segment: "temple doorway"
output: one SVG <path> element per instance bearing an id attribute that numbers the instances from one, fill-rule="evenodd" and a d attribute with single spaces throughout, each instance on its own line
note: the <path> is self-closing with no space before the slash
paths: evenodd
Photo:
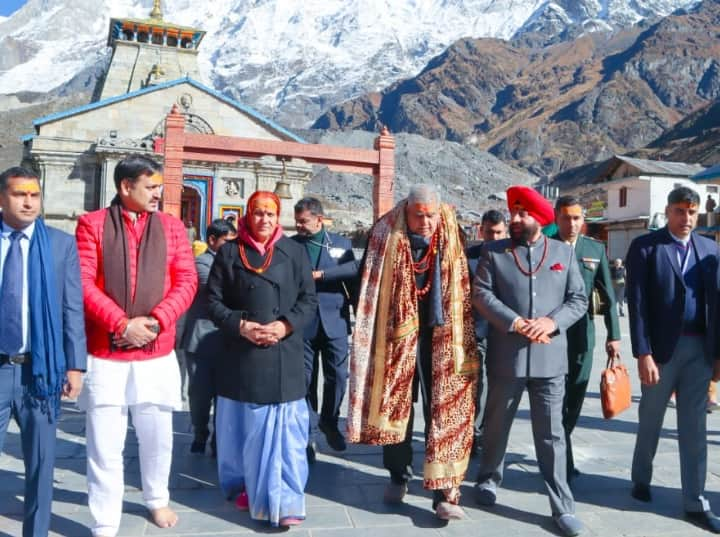
<path id="1" fill-rule="evenodd" d="M 186 185 L 183 188 L 181 202 L 181 218 L 186 227 L 188 234 L 189 240 L 203 240 L 204 228 L 202 224 L 202 201 L 200 193 L 193 187 Z"/>

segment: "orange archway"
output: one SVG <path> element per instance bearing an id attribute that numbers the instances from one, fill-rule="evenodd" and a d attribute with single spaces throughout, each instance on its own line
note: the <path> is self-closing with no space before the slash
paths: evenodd
<path id="1" fill-rule="evenodd" d="M 163 210 L 177 217 L 181 216 L 183 177 L 183 162 L 187 160 L 201 160 L 206 162 L 233 163 L 244 157 L 276 156 L 286 158 L 300 158 L 309 163 L 325 165 L 333 171 L 373 175 L 373 211 L 375 221 L 394 206 L 394 157 L 395 139 L 385 127 L 376 139 L 373 150 L 367 150 L 325 145 L 191 133 L 185 132 L 185 119 L 175 104 L 166 118 L 165 138 L 156 139 L 155 151 L 164 153 L 165 185 Z"/>

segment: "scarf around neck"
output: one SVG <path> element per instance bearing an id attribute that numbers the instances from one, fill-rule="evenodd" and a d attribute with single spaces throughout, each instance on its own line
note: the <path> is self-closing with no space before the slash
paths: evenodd
<path id="1" fill-rule="evenodd" d="M 245 245 L 250 247 L 257 251 L 260 255 L 264 256 L 268 251 L 272 249 L 275 244 L 284 235 L 282 227 L 278 224 L 275 229 L 269 240 L 264 244 L 258 241 L 253 237 L 249 227 L 245 218 L 239 220 L 238 231 L 238 237 Z"/>
<path id="2" fill-rule="evenodd" d="M 42 218 L 37 218 L 30 242 L 28 260 L 28 295 L 32 378 L 30 383 L 25 385 L 24 390 L 31 405 L 40 408 L 51 423 L 59 416 L 60 410 L 61 392 L 65 382 L 66 362 L 61 325 L 62 313 L 58 299 L 54 260 L 46 226 Z M 3 218 L 0 212 L 0 223 Z"/>
<path id="3" fill-rule="evenodd" d="M 102 242 L 103 269 L 105 282 L 104 287 L 106 292 L 125 312 L 128 318 L 149 315 L 163 297 L 167 263 L 167 246 L 164 228 L 159 217 L 153 213 L 148 214 L 144 230 L 137 247 L 137 252 L 130 251 L 121 203 L 116 198 L 106 212 Z M 132 288 L 131 255 L 137 255 L 135 282 L 135 289 Z"/>

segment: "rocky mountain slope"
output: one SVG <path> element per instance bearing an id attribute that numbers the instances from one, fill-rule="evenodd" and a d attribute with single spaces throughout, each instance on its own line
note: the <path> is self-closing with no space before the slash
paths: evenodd
<path id="1" fill-rule="evenodd" d="M 697 0 L 428 0 L 262 0 L 216 0 L 207 3 L 190 0 L 164 0 L 165 19 L 200 28 L 208 32 L 200 48 L 200 62 L 207 82 L 290 127 L 306 126 L 333 105 L 366 92 L 379 90 L 398 80 L 416 75 L 433 57 L 443 52 L 450 44 L 463 37 L 490 37 L 506 39 L 523 35 L 532 43 L 549 43 L 579 35 L 587 31 L 627 27 L 644 19 L 665 16 L 674 10 L 696 4 Z M 81 72 L 95 73 L 108 59 L 106 44 L 109 16 L 146 18 L 153 4 L 152 0 L 28 0 L 25 6 L 0 24 L 0 94 L 12 94 L 22 91 L 44 92 L 60 88 Z"/>
<path id="2" fill-rule="evenodd" d="M 400 133 L 396 135 L 396 172 L 395 199 L 399 200 L 406 196 L 410 185 L 416 183 L 430 183 L 438 185 L 443 200 L 456 206 L 462 219 L 471 222 L 479 222 L 482 213 L 489 208 L 504 207 L 504 203 L 489 199 L 492 195 L 503 191 L 512 184 L 532 184 L 538 179 L 524 171 L 507 165 L 488 153 L 469 146 L 448 141 L 430 140 L 417 135 Z M 372 220 L 372 177 L 368 176 L 330 172 L 327 168 L 316 166 L 313 172 L 313 178 L 306 191 L 322 198 L 335 222 L 337 228 L 345 230 L 368 226 Z M 300 131 L 301 135 L 310 142 L 364 148 L 371 147 L 376 134 L 364 131 L 326 132 L 322 131 Z"/>
<path id="3" fill-rule="evenodd" d="M 377 130 L 379 124 L 387 124 L 393 132 L 409 132 L 469 143 L 490 151 L 501 159 L 546 177 L 575 166 L 645 146 L 686 115 L 720 96 L 720 1 L 706 0 L 690 11 L 677 13 L 645 28 L 639 27 L 610 34 L 587 34 L 571 42 L 563 42 L 538 50 L 522 43 L 485 39 L 463 39 L 431 61 L 419 76 L 396 83 L 382 92 L 368 94 L 335 107 L 315 123 L 316 128 L 344 128 Z"/>

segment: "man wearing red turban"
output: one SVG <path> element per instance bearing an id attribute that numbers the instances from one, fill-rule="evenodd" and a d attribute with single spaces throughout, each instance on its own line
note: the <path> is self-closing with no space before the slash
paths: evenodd
<path id="1" fill-rule="evenodd" d="M 583 280 L 571 246 L 548 238 L 541 233 L 541 228 L 554 220 L 553 206 L 532 188 L 515 186 L 507 190 L 511 238 L 490 243 L 483 249 L 473 285 L 473 305 L 489 323 L 487 365 L 488 390 L 481 458 L 476 488 L 476 502 L 489 507 L 495 504 L 498 487 L 502 480 L 504 459 L 510 428 L 523 393 L 527 389 L 529 393 L 532 426 L 537 460 L 548 491 L 554 521 L 564 536 L 578 535 L 584 528 L 574 514 L 574 500 L 567 482 L 566 451 L 562 417 L 562 409 L 568 368 L 565 331 L 586 313 L 587 301 Z"/>

